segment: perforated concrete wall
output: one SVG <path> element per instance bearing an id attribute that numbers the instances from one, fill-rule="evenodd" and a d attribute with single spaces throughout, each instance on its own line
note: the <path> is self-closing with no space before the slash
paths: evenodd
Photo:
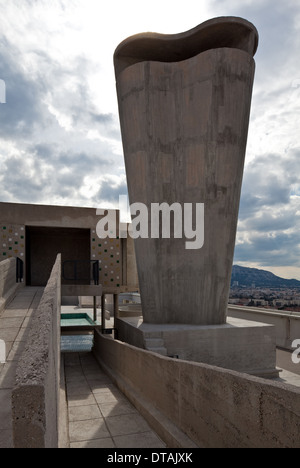
<path id="1" fill-rule="evenodd" d="M 118 239 L 99 239 L 94 228 L 91 232 L 91 260 L 99 260 L 100 276 L 100 282 L 103 286 L 110 287 L 119 287 L 123 284 L 122 271 L 122 248 L 121 239 L 117 238 Z"/>
<path id="2" fill-rule="evenodd" d="M 18 257 L 24 260 L 25 258 L 25 226 L 21 225 L 6 223 L 0 223 L 0 261 L 3 260 L 14 257 Z"/>

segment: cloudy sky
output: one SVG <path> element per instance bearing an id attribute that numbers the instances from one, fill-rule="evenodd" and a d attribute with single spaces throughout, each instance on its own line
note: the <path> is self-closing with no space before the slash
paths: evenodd
<path id="1" fill-rule="evenodd" d="M 235 263 L 267 269 L 284 277 L 300 279 L 300 132 L 300 0 L 183 0 L 112 0 L 108 2 L 101 0 L 0 0 L 0 79 L 6 83 L 6 103 L 0 105 L 0 201 L 98 207 L 118 207 L 118 195 L 127 194 L 112 58 L 114 50 L 121 41 L 132 34 L 149 31 L 171 34 L 186 31 L 208 19 L 218 16 L 241 16 L 253 22 L 260 32 L 260 44 L 256 58 L 257 65 L 235 258 Z"/>

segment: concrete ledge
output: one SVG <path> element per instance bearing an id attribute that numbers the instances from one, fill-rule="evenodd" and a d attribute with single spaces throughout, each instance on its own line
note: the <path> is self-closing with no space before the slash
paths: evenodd
<path id="1" fill-rule="evenodd" d="M 192 56 L 197 55 L 206 50 L 224 47 L 233 47 L 247 52 L 253 56 L 256 52 L 258 45 L 258 33 L 252 24 L 242 18 L 232 17 L 222 17 L 209 20 L 203 23 L 189 31 L 183 33 L 168 35 L 153 33 L 145 33 L 132 36 L 121 43 L 116 50 L 114 56 L 115 71 L 117 77 L 125 68 L 142 61 L 150 60 L 168 62 L 176 62 L 186 60 Z"/>
<path id="2" fill-rule="evenodd" d="M 95 339 L 94 354 L 102 367 L 106 370 L 129 399 L 135 404 L 159 435 L 166 440 L 165 431 L 169 432 L 168 443 L 170 447 L 178 447 L 177 443 L 190 447 L 188 439 L 199 447 L 212 448 L 300 448 L 299 432 L 300 422 L 300 389 L 287 385 L 208 365 L 171 359 L 107 338 L 96 332 Z M 180 432 L 188 438 L 184 442 L 180 442 Z"/>
<path id="3" fill-rule="evenodd" d="M 63 296 L 92 296 L 96 297 L 102 295 L 102 286 L 100 285 L 95 286 L 93 285 L 62 285 L 61 290 L 62 297 Z"/>
<path id="4" fill-rule="evenodd" d="M 184 325 L 161 325 L 144 323 L 141 317 L 118 318 L 117 326 L 120 340 L 143 349 L 154 351 L 153 343 L 159 343 L 157 351 L 160 355 L 162 348 L 166 350 L 165 355 L 188 361 L 200 362 L 261 377 L 271 378 L 278 377 L 279 372 L 276 368 L 276 350 L 275 329 L 272 325 L 236 318 L 228 318 L 227 324 L 221 325 L 200 326 Z"/>
<path id="5" fill-rule="evenodd" d="M 58 448 L 59 386 L 60 380 L 60 300 L 61 260 L 59 255 L 38 308 L 32 319 L 30 333 L 26 343 L 24 351 L 20 358 L 16 373 L 16 383 L 12 393 L 13 425 L 14 448 Z"/>
<path id="6" fill-rule="evenodd" d="M 24 284 L 22 283 L 17 284 L 17 282 L 5 295 L 4 297 L 0 297 L 0 314 L 2 313 L 4 309 L 8 307 L 15 297 L 20 289 L 24 287 Z"/>
<path id="7" fill-rule="evenodd" d="M 283 348 L 292 350 L 292 344 L 295 339 L 299 339 L 300 335 L 300 314 L 294 312 L 256 308 L 250 307 L 244 307 L 229 305 L 228 310 L 228 316 L 262 323 L 267 323 L 272 325 L 275 327 L 276 341 L 276 345 Z"/>
<path id="8" fill-rule="evenodd" d="M 61 354 L 61 363 L 60 384 L 59 417 L 58 444 L 58 448 L 65 449 L 70 448 L 69 431 L 68 407 L 66 393 L 66 386 L 64 364 L 64 356 L 65 355 Z"/>
<path id="9" fill-rule="evenodd" d="M 0 313 L 5 309 L 14 298 L 20 288 L 25 285 L 22 283 L 16 283 L 16 258 L 11 258 L 0 262 Z"/>

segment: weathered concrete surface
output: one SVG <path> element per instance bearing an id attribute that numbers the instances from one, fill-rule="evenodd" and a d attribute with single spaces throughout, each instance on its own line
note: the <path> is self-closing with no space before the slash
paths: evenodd
<path id="1" fill-rule="evenodd" d="M 118 336 L 120 340 L 138 347 L 149 350 L 148 341 L 158 341 L 159 346 L 166 349 L 166 356 L 175 356 L 182 360 L 199 362 L 262 377 L 271 378 L 278 377 L 278 371 L 276 367 L 276 345 L 275 326 L 236 318 L 229 318 L 225 325 L 196 326 L 188 325 L 156 325 L 144 323 L 140 318 L 133 317 L 129 318 L 120 318 L 117 322 Z"/>
<path id="2" fill-rule="evenodd" d="M 100 285 L 95 286 L 93 285 L 62 285 L 62 296 L 93 296 L 97 297 L 102 295 L 102 286 Z"/>
<path id="3" fill-rule="evenodd" d="M 229 305 L 228 310 L 228 315 L 232 317 L 272 324 L 276 330 L 276 346 L 292 350 L 296 349 L 291 346 L 294 341 L 300 338 L 300 314 L 291 311 L 269 310 L 251 307 L 244 307 Z"/>
<path id="4" fill-rule="evenodd" d="M 253 58 L 258 42 L 257 30 L 247 21 L 235 18 L 208 21 L 184 35 L 167 36 L 139 35 L 124 41 L 115 51 L 115 61 L 120 118 L 130 201 L 145 204 L 151 213 L 151 204 L 166 202 L 170 206 L 174 203 L 180 203 L 183 211 L 184 203 L 192 203 L 195 212 L 197 203 L 204 203 L 205 216 L 204 225 L 204 246 L 197 250 L 186 250 L 187 235 L 180 239 L 136 239 L 135 244 L 144 318 L 146 323 L 176 323 L 202 325 L 225 324 L 234 248 L 248 128 L 255 64 Z"/>
<path id="5" fill-rule="evenodd" d="M 96 216 L 96 209 L 90 208 L 54 206 L 8 203 L 0 202 L 0 206 L 1 220 L 4 220 L 8 223 L 19 225 L 46 227 L 79 228 L 87 228 L 91 227 L 95 228 L 97 222 L 100 218 Z"/>
<path id="6" fill-rule="evenodd" d="M 207 365 L 187 362 L 163 357 L 102 336 L 97 332 L 95 336 L 95 344 L 94 353 L 98 360 L 126 395 L 147 418 L 158 434 L 165 430 L 167 420 L 172 428 L 176 427 L 196 443 L 198 447 L 213 448 L 217 447 L 224 448 L 300 448 L 300 389 L 290 386 Z"/>
<path id="7" fill-rule="evenodd" d="M 204 22 L 193 29 L 184 33 L 169 35 L 165 34 L 149 33 L 139 34 L 131 37 L 122 42 L 117 48 L 114 57 L 114 61 L 116 74 L 117 78 L 124 69 L 136 63 L 142 62 L 146 60 L 151 60 L 163 62 L 175 62 L 182 61 L 199 54 L 204 51 L 224 47 L 235 48 L 246 52 L 253 56 L 256 52 L 258 45 L 258 33 L 255 27 L 245 19 L 234 17 L 220 17 Z"/>
<path id="8" fill-rule="evenodd" d="M 32 321 L 30 333 L 23 353 L 19 362 L 16 374 L 16 384 L 12 393 L 13 421 L 14 448 L 56 448 L 58 444 L 58 430 L 60 367 L 60 308 L 61 292 L 60 288 L 61 274 L 61 259 L 59 255 L 39 306 Z"/>
<path id="9" fill-rule="evenodd" d="M 18 289 L 24 285 L 16 282 L 16 258 L 11 258 L 0 262 L 0 311 L 1 313 L 4 309 L 14 297 Z"/>

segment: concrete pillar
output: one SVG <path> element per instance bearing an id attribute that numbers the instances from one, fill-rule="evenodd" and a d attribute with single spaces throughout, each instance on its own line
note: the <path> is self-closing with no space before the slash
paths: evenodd
<path id="1" fill-rule="evenodd" d="M 114 311 L 114 328 L 117 328 L 117 321 L 119 317 L 119 294 L 115 294 L 113 295 Z"/>
<path id="2" fill-rule="evenodd" d="M 106 328 L 106 324 L 105 307 L 105 302 L 106 296 L 103 292 L 101 298 L 101 324 L 102 330 L 103 332 Z"/>
<path id="3" fill-rule="evenodd" d="M 171 238 L 136 238 L 135 245 L 144 319 L 146 323 L 208 325 L 225 323 L 235 242 L 255 66 L 253 58 L 258 44 L 258 35 L 254 26 L 245 20 L 238 18 L 217 18 L 203 24 L 186 33 L 175 35 L 142 34 L 129 38 L 120 44 L 114 55 L 121 127 L 129 192 L 130 203 L 142 203 L 147 206 L 149 215 L 149 236 L 151 236 L 151 208 L 155 203 L 180 204 L 182 216 L 182 238 L 173 238 L 174 226 L 180 227 L 180 219 L 176 213 L 175 221 L 170 220 Z M 186 241 L 192 241 L 186 233 L 184 224 L 187 219 L 184 204 L 192 204 L 194 220 L 196 215 L 196 207 L 204 206 L 204 227 L 202 216 L 198 222 L 199 239 L 204 228 L 204 244 L 199 248 L 187 249 Z"/>

